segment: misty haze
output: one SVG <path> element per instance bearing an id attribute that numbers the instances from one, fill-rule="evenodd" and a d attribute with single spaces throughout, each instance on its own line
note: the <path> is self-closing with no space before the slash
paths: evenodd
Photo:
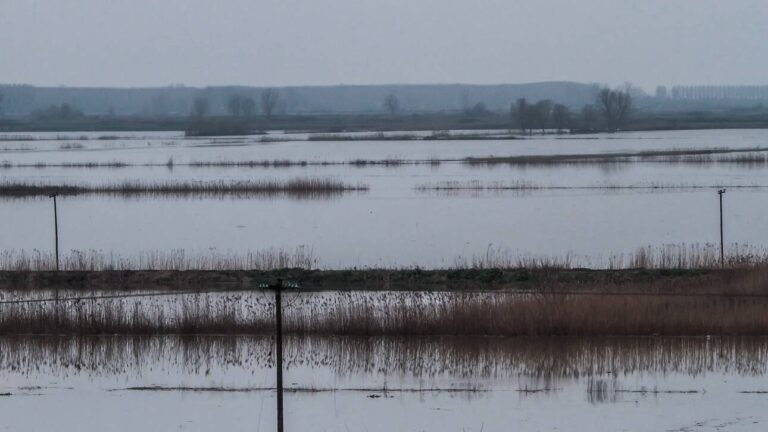
<path id="1" fill-rule="evenodd" d="M 512 431 L 764 431 L 768 422 L 768 130 L 768 3 L 763 1 L 665 0 L 626 1 L 290 0 L 162 1 L 2 0 L 0 12 L 0 210 L 0 429 L 12 431 Z"/>

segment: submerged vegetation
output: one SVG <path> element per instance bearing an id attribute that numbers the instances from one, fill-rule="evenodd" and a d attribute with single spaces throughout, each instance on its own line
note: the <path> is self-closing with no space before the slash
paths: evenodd
<path id="1" fill-rule="evenodd" d="M 284 313 L 283 329 L 288 334 L 303 335 L 408 336 L 623 336 L 768 335 L 768 292 L 764 289 L 768 274 L 764 268 L 751 274 L 753 291 L 725 291 L 711 295 L 653 293 L 649 284 L 643 292 L 568 292 L 543 289 L 526 293 L 500 291 L 492 292 L 364 292 L 286 293 L 288 304 Z M 98 293 L 84 297 L 65 293 L 56 301 L 3 302 L 0 306 L 0 334 L 264 334 L 274 332 L 272 299 L 257 288 L 250 292 L 183 293 L 159 297 L 103 296 Z M 51 298 L 46 290 L 37 299 Z M 732 283 L 720 285 L 722 288 L 739 286 Z"/>
<path id="2" fill-rule="evenodd" d="M 380 159 L 318 160 L 265 159 L 261 160 L 220 160 L 177 162 L 174 166 L 200 168 L 273 168 L 343 166 L 367 167 L 436 166 L 446 163 L 463 164 L 471 166 L 493 166 L 498 165 L 531 166 L 590 165 L 646 163 L 703 165 L 720 164 L 742 165 L 750 167 L 762 167 L 768 165 L 768 147 L 751 147 L 738 149 L 720 148 L 694 149 L 680 149 L 609 153 L 553 154 L 510 156 L 489 156 L 483 157 L 410 159 L 395 157 Z M 115 160 L 106 161 L 50 162 L 15 163 L 5 160 L 0 162 L 0 168 L 6 169 L 17 168 L 112 168 L 139 167 L 168 167 L 167 162 L 139 163 Z M 245 142 L 217 140 L 200 146 L 249 145 Z M 270 137 L 260 137 L 257 142 L 282 141 L 286 138 Z M 70 144 L 66 144 L 67 148 L 77 148 Z"/>
<path id="3" fill-rule="evenodd" d="M 330 196 L 353 191 L 361 192 L 368 190 L 368 186 L 363 184 L 350 185 L 333 179 L 323 178 L 295 178 L 283 181 L 272 179 L 241 181 L 173 181 L 159 182 L 127 181 L 120 183 L 93 185 L 55 184 L 21 182 L 6 180 L 0 183 L 0 197 L 20 198 L 37 196 L 99 194 L 121 196 L 150 195 L 185 196 L 193 195 L 204 196 L 233 196 L 250 197 L 283 195 L 296 198 L 309 198 Z"/>
<path id="4" fill-rule="evenodd" d="M 272 332 L 273 301 L 258 284 L 273 277 L 295 277 L 300 287 L 287 289 L 284 332 L 297 335 L 417 336 L 596 336 L 701 335 L 768 335 L 768 255 L 741 246 L 734 249 L 742 255 L 732 255 L 721 271 L 714 247 L 694 245 L 658 249 L 645 248 L 610 262 L 612 266 L 626 265 L 645 269 L 666 267 L 670 270 L 567 270 L 576 264 L 568 259 L 543 261 L 531 258 L 513 262 L 510 254 L 492 250 L 470 262 L 458 260 L 452 269 L 430 271 L 418 269 L 318 271 L 312 251 L 301 248 L 289 253 L 274 250 L 243 255 L 212 253 L 188 257 L 183 251 L 144 254 L 137 261 L 104 254 L 71 252 L 62 259 L 63 272 L 30 272 L 54 268 L 51 254 L 0 254 L 0 281 L 6 294 L 0 304 L 0 334 L 264 334 Z M 270 273 L 225 271 L 236 266 Z M 142 266 L 156 272 L 128 271 Z M 360 291 L 373 283 L 379 291 Z M 214 272 L 189 272 L 200 267 Z M 432 289 L 419 290 L 426 282 Z M 162 291 L 145 291 L 165 287 Z"/>
<path id="5" fill-rule="evenodd" d="M 609 183 L 590 185 L 576 186 L 542 185 L 523 180 L 508 182 L 497 181 L 485 183 L 479 180 L 473 180 L 465 182 L 452 181 L 418 184 L 413 189 L 419 192 L 432 192 L 449 194 L 457 194 L 463 192 L 473 193 L 515 191 L 524 192 L 548 190 L 604 190 L 608 191 L 627 190 L 660 190 L 681 189 L 685 190 L 706 189 L 719 189 L 725 187 L 732 189 L 754 189 L 768 187 L 768 185 L 728 185 L 672 184 L 658 183 L 636 184 L 615 184 Z"/>
<path id="6" fill-rule="evenodd" d="M 716 163 L 751 164 L 766 160 L 764 152 L 768 152 L 768 147 L 752 147 L 739 149 L 723 148 L 657 150 L 626 152 L 600 153 L 536 155 L 472 157 L 462 160 L 471 165 L 494 165 L 498 164 L 511 165 L 556 165 L 642 163 L 684 163 L 699 164 Z M 731 154 L 742 154 L 737 156 Z"/>

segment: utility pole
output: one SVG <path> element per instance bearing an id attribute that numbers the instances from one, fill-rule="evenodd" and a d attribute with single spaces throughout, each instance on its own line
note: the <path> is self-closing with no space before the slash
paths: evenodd
<path id="1" fill-rule="evenodd" d="M 719 199 L 720 221 L 720 256 L 721 268 L 725 268 L 724 255 L 724 247 L 723 224 L 723 196 L 726 191 L 725 189 L 718 190 Z"/>
<path id="2" fill-rule="evenodd" d="M 282 309 L 281 292 L 283 289 L 283 283 L 282 279 L 277 279 L 276 284 L 270 286 L 275 292 L 275 307 L 276 349 L 276 376 L 277 398 L 277 432 L 284 432 L 283 413 L 283 365 L 282 320 Z"/>
<path id="3" fill-rule="evenodd" d="M 53 199 L 54 209 L 54 217 L 55 239 L 55 257 L 56 269 L 57 273 L 60 269 L 59 260 L 59 248 L 58 229 L 57 206 L 57 195 L 58 194 L 54 193 L 48 196 Z"/>

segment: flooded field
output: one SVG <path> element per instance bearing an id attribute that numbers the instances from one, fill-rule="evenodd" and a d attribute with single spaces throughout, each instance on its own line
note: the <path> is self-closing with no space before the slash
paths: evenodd
<path id="1" fill-rule="evenodd" d="M 726 187 L 726 242 L 760 246 L 768 243 L 768 223 L 764 217 L 768 178 L 764 147 L 768 150 L 768 132 L 760 130 L 707 131 L 675 131 L 573 136 L 548 136 L 509 140 L 352 140 L 354 134 L 344 135 L 344 140 L 305 134 L 272 133 L 258 136 L 185 139 L 180 133 L 43 133 L 3 135 L 0 144 L 0 184 L 29 184 L 40 188 L 42 196 L 0 197 L 3 214 L 14 223 L 0 226 L 0 242 L 6 250 L 50 250 L 53 236 L 51 203 L 42 190 L 49 185 L 81 187 L 81 194 L 59 197 L 60 242 L 62 250 L 95 250 L 130 257 L 149 251 L 185 250 L 189 253 L 235 253 L 272 248 L 290 251 L 302 246 L 314 250 L 319 266 L 331 268 L 393 266 L 447 267 L 458 258 L 482 255 L 490 248 L 514 255 L 573 257 L 574 264 L 605 267 L 610 257 L 650 245 L 715 243 L 719 240 L 717 188 Z M 329 193 L 234 194 L 230 193 L 157 193 L 119 194 L 113 191 L 129 183 L 158 188 L 203 182 L 208 185 L 288 184 L 299 179 L 312 179 L 353 189 Z M 468 158 L 548 157 L 579 154 L 592 156 L 576 162 L 470 164 Z M 665 152 L 666 156 L 636 156 L 645 152 Z M 708 154 L 713 148 L 737 152 Z M 682 149 L 692 154 L 667 154 Z"/>
<path id="2" fill-rule="evenodd" d="M 765 430 L 768 401 L 768 341 L 764 338 L 513 338 L 355 338 L 287 337 L 285 349 L 285 426 L 291 431 L 412 431 L 597 430 L 670 431 Z M 8 336 L 0 338 L 0 415 L 7 430 L 49 430 L 54 429 L 120 431 L 151 430 L 274 430 L 275 402 L 272 338 L 247 336 L 147 337 L 113 336 L 76 338 Z"/>

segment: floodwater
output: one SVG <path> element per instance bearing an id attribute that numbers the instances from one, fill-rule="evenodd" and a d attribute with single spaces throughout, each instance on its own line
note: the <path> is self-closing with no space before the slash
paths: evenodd
<path id="1" fill-rule="evenodd" d="M 718 187 L 726 187 L 724 218 L 727 244 L 768 245 L 768 219 L 764 218 L 768 193 L 768 165 L 728 164 L 629 163 L 538 166 L 472 166 L 456 162 L 393 166 L 312 165 L 283 168 L 243 167 L 191 167 L 189 162 L 286 160 L 314 162 L 395 159 L 420 160 L 496 156 L 611 153 L 654 150 L 768 147 L 768 130 L 717 130 L 709 131 L 668 131 L 570 137 L 547 136 L 521 140 L 378 141 L 306 141 L 307 134 L 271 133 L 265 136 L 186 139 L 178 133 L 116 133 L 104 140 L 104 133 L 33 133 L 0 136 L 0 165 L 124 162 L 135 165 L 121 168 L 0 167 L 0 180 L 60 184 L 98 184 L 128 181 L 222 180 L 233 181 L 306 177 L 334 178 L 350 184 L 365 183 L 371 190 L 311 199 L 280 197 L 181 197 L 145 196 L 126 198 L 92 195 L 58 198 L 61 250 L 94 250 L 129 257 L 148 251 L 185 250 L 188 254 L 213 252 L 232 253 L 266 249 L 293 250 L 302 246 L 313 251 L 320 267 L 336 268 L 382 266 L 446 267 L 454 264 L 458 257 L 482 256 L 490 249 L 508 252 L 510 256 L 572 256 L 575 265 L 604 266 L 612 255 L 631 253 L 639 247 L 675 244 L 713 244 L 719 242 Z M 52 208 L 49 198 L 3 199 L 0 203 L 7 224 L 0 224 L 0 244 L 4 250 L 51 250 L 53 243 Z M 535 189 L 438 191 L 419 189 L 447 183 L 533 185 Z"/>
<path id="2" fill-rule="evenodd" d="M 285 423 L 287 431 L 593 431 L 763 431 L 768 421 L 768 338 L 618 338 L 614 339 L 434 338 L 287 338 L 285 348 Z M 131 431 L 141 430 L 234 431 L 275 430 L 273 338 L 244 336 L 154 337 L 111 336 L 72 338 L 49 336 L 0 337 L 0 416 L 3 430 L 25 431 L 68 430 Z"/>

